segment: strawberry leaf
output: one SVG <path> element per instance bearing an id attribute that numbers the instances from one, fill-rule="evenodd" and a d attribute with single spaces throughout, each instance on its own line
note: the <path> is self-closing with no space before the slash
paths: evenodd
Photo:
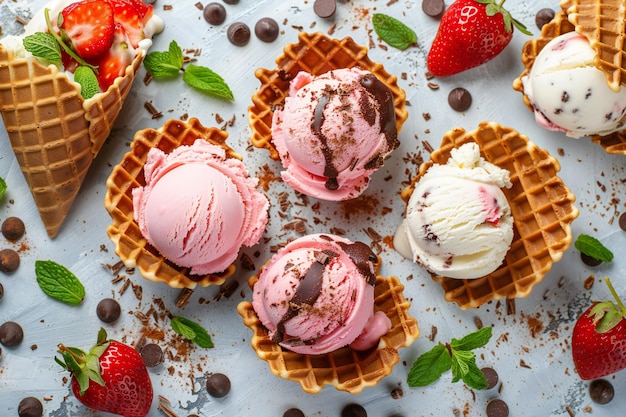
<path id="1" fill-rule="evenodd" d="M 417 35 L 413 30 L 397 19 L 387 15 L 378 13 L 374 13 L 372 17 L 372 21 L 376 34 L 385 42 L 391 46 L 401 50 L 407 49 L 410 46 L 416 44 L 417 40 Z"/>
<path id="2" fill-rule="evenodd" d="M 622 312 L 616 309 L 607 311 L 597 324 L 596 329 L 596 333 L 604 333 L 609 331 L 615 327 L 624 318 Z"/>
<path id="3" fill-rule="evenodd" d="M 452 361 L 449 351 L 444 345 L 437 345 L 427 352 L 421 355 L 414 363 L 408 375 L 407 383 L 411 387 L 426 386 L 436 381 L 445 372 L 451 369 Z"/>

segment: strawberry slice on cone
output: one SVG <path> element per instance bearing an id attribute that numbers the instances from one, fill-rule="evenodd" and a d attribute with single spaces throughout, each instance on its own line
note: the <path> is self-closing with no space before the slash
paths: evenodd
<path id="1" fill-rule="evenodd" d="M 611 301 L 603 302 L 594 302 L 578 319 L 574 327 L 572 335 L 572 356 L 577 373 L 582 380 L 589 380 L 599 378 L 612 374 L 626 367 L 626 308 L 617 295 L 609 279 L 604 278 L 617 303 Z"/>
<path id="2" fill-rule="evenodd" d="M 64 38 L 68 39 L 78 56 L 86 60 L 94 59 L 100 56 L 110 48 L 113 42 L 114 26 L 114 16 L 113 9 L 107 1 L 101 0 L 93 0 L 73 3 L 62 10 L 59 22 L 59 27 L 62 31 Z"/>
<path id="3" fill-rule="evenodd" d="M 91 348 L 89 352 L 59 344 L 58 352 L 62 355 L 63 359 L 55 357 L 55 361 L 72 374 L 71 383 L 72 392 L 81 403 L 92 409 L 111 413 L 127 417 L 145 417 L 149 412 L 153 399 L 153 389 L 147 369 L 139 353 L 133 348 L 125 344 L 115 341 L 107 340 L 107 335 L 105 330 L 101 328 L 98 334 L 98 340 L 95 346 Z"/>

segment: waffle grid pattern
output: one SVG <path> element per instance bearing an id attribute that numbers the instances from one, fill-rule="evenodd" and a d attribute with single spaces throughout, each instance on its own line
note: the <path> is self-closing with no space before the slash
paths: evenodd
<path id="1" fill-rule="evenodd" d="M 392 327 L 386 335 L 382 337 L 377 348 L 359 352 L 346 347 L 328 354 L 316 355 L 303 355 L 286 350 L 271 340 L 266 329 L 260 322 L 254 310 L 251 302 L 246 301 L 239 303 L 237 309 L 244 322 L 254 333 L 250 342 L 259 357 L 267 362 L 273 374 L 282 378 L 299 382 L 304 391 L 312 394 L 320 392 L 326 384 L 334 386 L 337 390 L 346 391 L 352 394 L 359 393 L 366 387 L 375 385 L 384 377 L 390 374 L 394 365 L 399 361 L 398 349 L 409 346 L 419 335 L 417 321 L 409 315 L 410 304 L 404 297 L 402 292 L 404 287 L 396 277 L 387 277 L 377 276 L 375 287 L 375 311 L 384 311 L 392 323 Z M 259 276 L 255 275 L 248 281 L 252 288 Z"/>
<path id="2" fill-rule="evenodd" d="M 272 142 L 271 128 L 274 108 L 283 104 L 289 89 L 289 82 L 302 70 L 314 75 L 320 75 L 333 69 L 357 67 L 370 71 L 390 89 L 394 97 L 397 131 L 400 132 L 403 124 L 409 115 L 405 107 L 406 93 L 398 86 L 396 77 L 388 73 L 381 64 L 372 62 L 367 55 L 367 48 L 358 45 L 349 36 L 340 40 L 329 38 L 319 32 L 310 34 L 302 31 L 298 36 L 298 43 L 285 45 L 283 54 L 276 59 L 277 68 L 271 70 L 260 68 L 255 71 L 255 75 L 259 80 L 261 85 L 259 89 L 252 97 L 252 104 L 249 108 L 249 121 L 252 131 L 251 141 L 255 147 L 268 149 L 271 159 L 279 160 L 279 156 Z"/>
<path id="3" fill-rule="evenodd" d="M 538 147 L 516 131 L 491 122 L 482 122 L 476 131 L 468 132 L 460 128 L 452 130 L 444 135 L 440 148 L 431 154 L 431 160 L 421 165 L 419 173 L 402 193 L 402 197 L 407 203 L 415 185 L 433 163 L 446 164 L 451 150 L 471 141 L 477 143 L 485 160 L 510 171 L 513 187 L 503 190 L 510 205 L 514 221 L 514 239 L 503 263 L 494 273 L 477 279 L 455 279 L 433 276 L 434 280 L 441 283 L 447 301 L 455 302 L 463 309 L 478 307 L 490 301 L 502 298 L 519 298 L 527 296 L 535 285 L 540 283 L 554 262 L 559 261 L 572 242 L 571 224 L 580 214 L 574 205 L 575 197 L 556 174 L 561 170 L 558 161 L 546 151 Z"/>

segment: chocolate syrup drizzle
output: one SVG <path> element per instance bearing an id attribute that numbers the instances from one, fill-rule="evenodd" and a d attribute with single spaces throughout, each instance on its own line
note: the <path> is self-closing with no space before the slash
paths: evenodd
<path id="1" fill-rule="evenodd" d="M 277 324 L 277 329 L 272 338 L 276 343 L 285 342 L 291 345 L 310 344 L 314 344 L 318 339 L 307 340 L 303 340 L 293 337 L 285 339 L 285 324 L 291 319 L 297 316 L 303 307 L 308 306 L 313 306 L 316 301 L 322 292 L 324 271 L 325 267 L 330 263 L 332 259 L 340 255 L 333 251 L 327 250 L 316 253 L 316 262 L 313 262 L 307 271 L 301 277 L 298 285 L 291 299 L 288 303 L 289 307 L 281 319 Z M 340 247 L 348 255 L 368 284 L 374 286 L 376 278 L 373 266 L 378 262 L 378 258 L 367 245 L 361 242 L 347 243 L 337 242 Z M 332 238 L 325 236 L 321 236 L 326 239 L 332 241 Z"/>

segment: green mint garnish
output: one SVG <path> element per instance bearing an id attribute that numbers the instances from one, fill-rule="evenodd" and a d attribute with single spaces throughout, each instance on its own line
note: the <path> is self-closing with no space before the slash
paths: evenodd
<path id="1" fill-rule="evenodd" d="M 439 344 L 419 357 L 414 363 L 408 375 L 407 382 L 410 387 L 426 386 L 436 381 L 445 372 L 451 369 L 454 383 L 461 380 L 469 387 L 479 390 L 487 387 L 487 381 L 481 370 L 477 367 L 473 350 L 485 346 L 492 336 L 492 327 L 484 327 L 479 330 L 469 334 L 459 340 L 453 338 L 449 344 L 443 345 Z"/>
<path id="2" fill-rule="evenodd" d="M 575 248 L 579 250 L 582 253 L 597 260 L 604 262 L 611 262 L 614 256 L 612 252 L 601 243 L 600 241 L 593 237 L 585 234 L 580 234 L 574 243 Z"/>
<path id="3" fill-rule="evenodd" d="M 211 337 L 203 327 L 197 323 L 183 317 L 178 316 L 171 318 L 171 325 L 173 330 L 177 333 L 188 339 L 203 348 L 210 348 L 214 347 Z"/>
<path id="4" fill-rule="evenodd" d="M 230 100 L 234 100 L 233 93 L 222 77 L 206 67 L 190 64 L 184 67 L 184 62 L 182 50 L 175 41 L 171 41 L 168 51 L 161 52 L 157 51 L 151 52 L 145 57 L 143 64 L 147 71 L 155 78 L 172 78 L 178 76 L 182 71 L 183 75 L 183 81 L 190 86 L 202 92 L 216 97 Z"/>
<path id="5" fill-rule="evenodd" d="M 76 68 L 74 75 L 74 80 L 81 85 L 81 95 L 84 99 L 88 99 L 92 97 L 99 92 L 99 86 L 98 81 L 95 74 L 91 68 L 84 66 L 80 66 Z"/>
<path id="6" fill-rule="evenodd" d="M 37 32 L 24 38 L 23 41 L 24 48 L 34 56 L 40 59 L 50 62 L 60 68 L 62 67 L 61 54 L 61 49 L 55 37 L 49 33 Z"/>
<path id="7" fill-rule="evenodd" d="M 0 199 L 3 197 L 6 192 L 7 188 L 7 185 L 4 179 L 0 177 Z"/>
<path id="8" fill-rule="evenodd" d="M 85 290 L 83 285 L 73 273 L 63 266 L 51 260 L 43 261 L 35 261 L 35 270 L 37 282 L 44 293 L 56 300 L 72 305 L 77 305 L 81 303 L 85 296 Z"/>
<path id="9" fill-rule="evenodd" d="M 415 32 L 399 20 L 385 14 L 375 13 L 372 18 L 374 29 L 376 33 L 380 38 L 391 46 L 401 50 L 405 49 L 417 42 L 417 36 Z"/>

